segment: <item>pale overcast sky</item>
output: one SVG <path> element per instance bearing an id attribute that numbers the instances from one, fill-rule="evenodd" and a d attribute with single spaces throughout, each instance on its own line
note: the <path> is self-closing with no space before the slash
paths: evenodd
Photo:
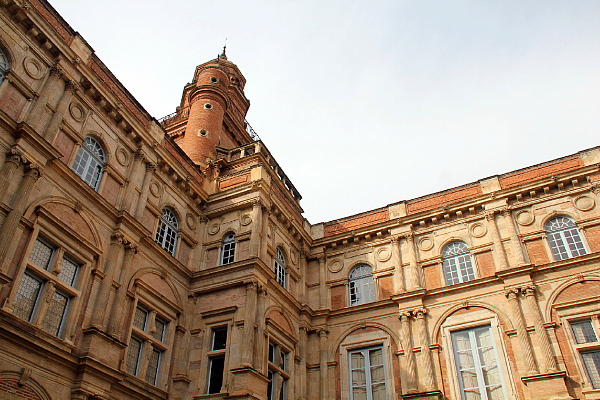
<path id="1" fill-rule="evenodd" d="M 218 56 L 227 36 L 227 58 L 238 65 L 247 80 L 246 93 L 252 104 L 247 118 L 302 195 L 305 217 L 312 223 L 336 219 L 574 153 L 600 144 L 600 1 L 444 1 L 232 0 L 210 1 L 188 0 L 49 0 L 75 31 L 79 31 L 114 74 L 154 117 L 159 118 L 174 111 L 180 100 L 183 86 L 192 79 L 195 66 Z"/>

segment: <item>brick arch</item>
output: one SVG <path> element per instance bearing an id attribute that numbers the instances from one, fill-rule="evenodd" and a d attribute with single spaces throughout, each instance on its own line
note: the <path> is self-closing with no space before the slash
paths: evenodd
<path id="1" fill-rule="evenodd" d="M 53 196 L 49 196 L 37 200 L 28 207 L 24 215 L 28 220 L 38 208 L 43 208 L 60 219 L 72 228 L 72 230 L 77 232 L 98 248 L 102 248 L 102 242 L 98 231 L 93 221 L 93 219 L 85 209 L 77 210 L 78 202 L 63 197 Z"/>
<path id="2" fill-rule="evenodd" d="M 389 337 L 391 341 L 396 347 L 396 348 L 405 350 L 402 346 L 398 336 L 389 327 L 379 323 L 375 322 L 364 322 L 355 324 L 343 331 L 336 340 L 333 346 L 332 351 L 338 349 L 342 342 L 349 336 L 360 329 L 369 328 L 373 328 L 378 329 L 386 333 Z"/>
<path id="3" fill-rule="evenodd" d="M 182 307 L 181 299 L 175 285 L 170 280 L 165 271 L 161 269 L 152 267 L 143 268 L 133 273 L 127 285 L 128 291 L 133 291 L 134 286 L 137 281 L 140 280 L 148 284 L 167 299 L 180 307 Z"/>
<path id="4" fill-rule="evenodd" d="M 0 392 L 8 393 L 15 399 L 40 400 L 52 400 L 50 396 L 46 390 L 32 378 L 29 378 L 21 382 L 23 374 L 15 372 L 10 372 L 0 372 Z"/>
<path id="5" fill-rule="evenodd" d="M 271 306 L 266 310 L 265 314 L 265 318 L 269 318 L 284 331 L 288 333 L 293 337 L 297 337 L 293 328 L 295 326 L 291 320 L 280 306 Z"/>
<path id="6" fill-rule="evenodd" d="M 483 308 L 497 315 L 500 321 L 506 328 L 506 330 L 511 330 L 515 329 L 509 317 L 499 308 L 484 302 L 476 301 L 471 301 L 469 300 L 467 305 L 463 302 L 450 307 L 441 315 L 435 323 L 431 332 L 430 343 L 439 343 L 438 339 L 441 334 L 441 328 L 448 317 L 457 312 L 463 309 L 476 308 Z"/>
<path id="7" fill-rule="evenodd" d="M 588 297 L 590 296 L 581 296 L 580 292 L 590 290 L 592 291 L 586 293 L 598 293 L 600 290 L 600 276 L 595 274 L 587 274 L 574 277 L 564 282 L 559 286 L 549 295 L 544 312 L 544 318 L 547 322 L 553 319 L 553 311 L 555 304 L 563 301 L 567 301 L 570 299 L 579 299 Z"/>

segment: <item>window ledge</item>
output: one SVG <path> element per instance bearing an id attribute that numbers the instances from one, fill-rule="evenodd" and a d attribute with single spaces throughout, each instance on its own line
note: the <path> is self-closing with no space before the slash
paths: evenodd
<path id="1" fill-rule="evenodd" d="M 545 380 L 561 378 L 565 378 L 566 376 L 566 372 L 564 371 L 560 371 L 556 372 L 540 374 L 539 374 L 527 376 L 522 377 L 521 380 L 526 383 L 528 382 L 541 380 Z"/>

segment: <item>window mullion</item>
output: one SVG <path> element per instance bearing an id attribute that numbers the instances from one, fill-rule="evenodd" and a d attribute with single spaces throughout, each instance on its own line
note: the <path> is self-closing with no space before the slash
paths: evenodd
<path id="1" fill-rule="evenodd" d="M 481 361 L 479 355 L 479 349 L 475 335 L 475 330 L 471 330 L 469 333 L 469 339 L 471 346 L 473 359 L 475 366 L 475 371 L 477 378 L 478 386 L 482 400 L 488 400 L 484 377 L 483 376 L 482 366 Z"/>

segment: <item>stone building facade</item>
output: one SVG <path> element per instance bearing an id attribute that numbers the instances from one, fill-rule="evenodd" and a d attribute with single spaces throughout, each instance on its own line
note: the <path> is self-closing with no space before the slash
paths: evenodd
<path id="1" fill-rule="evenodd" d="M 0 0 L 0 373 L 0 399 L 268 399 L 279 400 L 486 399 L 600 399 L 600 210 L 598 206 L 600 147 L 566 157 L 334 221 L 313 225 L 303 218 L 299 192 L 244 119 L 250 104 L 244 94 L 245 77 L 224 55 L 198 66 L 175 113 L 156 121 L 132 97 L 86 43 L 45 0 Z"/>

